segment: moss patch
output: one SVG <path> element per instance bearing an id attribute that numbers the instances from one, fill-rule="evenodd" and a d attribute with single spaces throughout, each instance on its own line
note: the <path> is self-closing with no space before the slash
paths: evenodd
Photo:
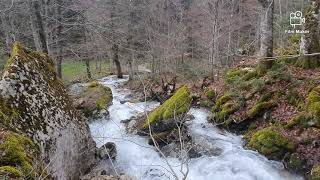
<path id="1" fill-rule="evenodd" d="M 320 180 L 320 165 L 316 165 L 318 166 L 313 167 L 311 173 L 311 180 Z"/>
<path id="2" fill-rule="evenodd" d="M 188 88 L 187 86 L 184 86 L 177 90 L 177 91 L 173 96 L 166 101 L 159 107 L 153 111 L 148 115 L 148 117 L 144 123 L 142 128 L 147 128 L 149 125 L 161 120 L 169 119 L 174 117 L 175 116 L 185 113 L 189 110 L 192 99 Z"/>
<path id="3" fill-rule="evenodd" d="M 5 136 L 2 143 L 0 145 L 0 151 L 2 155 L 0 159 L 0 172 L 5 175 L 7 175 L 11 177 L 23 177 L 27 179 L 29 178 L 33 179 L 34 177 L 34 169 L 32 165 L 33 157 L 37 151 L 37 149 L 34 143 L 28 138 L 24 136 L 13 133 L 9 133 L 5 135 Z"/>
<path id="4" fill-rule="evenodd" d="M 294 145 L 285 137 L 275 130 L 274 130 L 270 128 L 266 128 L 258 131 L 254 133 L 248 145 L 249 148 L 257 150 L 260 153 L 264 155 L 270 159 L 281 159 L 286 153 L 291 151 L 294 149 Z"/>
<path id="5" fill-rule="evenodd" d="M 266 110 L 270 109 L 276 106 L 276 103 L 275 103 L 271 101 L 269 102 L 262 102 L 258 103 L 254 106 L 248 111 L 248 117 L 251 118 L 252 118 L 260 114 Z"/>

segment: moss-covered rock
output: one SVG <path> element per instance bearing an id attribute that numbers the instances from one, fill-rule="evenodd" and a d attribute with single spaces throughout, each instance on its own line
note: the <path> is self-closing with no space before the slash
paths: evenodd
<path id="1" fill-rule="evenodd" d="M 313 117 L 314 115 L 315 123 L 314 127 L 315 126 L 319 128 L 320 128 L 320 86 L 318 86 L 311 91 L 308 96 L 308 107 L 307 105 L 308 113 L 310 113 Z"/>
<path id="2" fill-rule="evenodd" d="M 102 110 L 106 110 L 108 106 L 112 103 L 113 95 L 112 97 L 112 92 L 110 88 L 102 85 L 97 82 L 98 81 L 94 81 L 89 84 L 89 85 L 80 96 L 78 100 L 76 100 L 76 105 L 78 109 L 82 110 L 86 117 L 99 117 Z"/>
<path id="3" fill-rule="evenodd" d="M 266 110 L 272 109 L 272 108 L 276 106 L 276 103 L 272 102 L 274 101 L 270 101 L 268 102 L 260 102 L 253 106 L 248 112 L 248 117 L 251 118 L 252 118 L 262 113 Z"/>
<path id="4" fill-rule="evenodd" d="M 0 82 L 0 126 L 17 133 L 27 135 L 39 148 L 41 157 L 48 163 L 47 170 L 55 179 L 78 179 L 81 173 L 87 171 L 91 165 L 95 163 L 95 144 L 90 134 L 89 128 L 84 119 L 78 113 L 68 95 L 61 80 L 57 77 L 53 60 L 43 53 L 35 52 L 23 47 L 18 43 L 16 43 L 2 75 Z M 27 163 L 29 156 L 25 157 L 24 154 L 18 153 L 14 159 L 9 159 L 12 161 L 16 160 L 22 163 L 20 171 L 24 173 L 31 165 Z M 21 140 L 14 140 L 14 144 L 22 144 Z M 4 166 L 10 166 L 15 167 L 15 164 L 4 164 Z M 13 168 L 4 167 L 7 171 Z M 15 147 L 21 149 L 21 147 L 15 145 Z"/>
<path id="5" fill-rule="evenodd" d="M 216 94 L 214 90 L 210 89 L 207 89 L 205 92 L 205 96 L 210 100 L 214 100 L 216 98 Z"/>
<path id="6" fill-rule="evenodd" d="M 18 169 L 14 167 L 10 166 L 1 166 L 0 169 L 0 177 L 3 177 L 5 179 L 13 178 L 16 179 L 24 177 L 23 173 Z"/>
<path id="7" fill-rule="evenodd" d="M 214 107 L 213 107 L 212 111 L 215 112 L 219 111 L 222 105 L 231 100 L 232 100 L 232 95 L 229 93 L 225 93 L 224 95 L 218 98 L 216 102 Z"/>
<path id="8" fill-rule="evenodd" d="M 1 141 L 0 148 L 1 157 L 0 158 L 0 175 L 8 176 L 13 178 L 22 177 L 26 179 L 34 179 L 35 172 L 37 171 L 37 167 L 32 165 L 32 162 L 36 162 L 33 158 L 39 155 L 38 149 L 34 143 L 28 138 L 22 135 L 17 134 L 13 133 L 7 133 Z"/>
<path id="9" fill-rule="evenodd" d="M 300 157 L 298 153 L 293 153 L 293 155 L 292 153 L 286 163 L 288 168 L 294 171 L 295 172 L 301 172 L 305 170 L 306 168 L 305 164 L 305 160 L 304 160 Z"/>
<path id="10" fill-rule="evenodd" d="M 312 169 L 311 174 L 311 180 L 320 180 L 320 165 L 316 165 L 318 166 L 314 166 Z"/>
<path id="11" fill-rule="evenodd" d="M 260 130 L 253 134 L 248 144 L 248 147 L 256 150 L 270 159 L 274 159 L 277 160 L 281 159 L 287 152 L 291 152 L 294 148 L 294 145 L 285 137 L 275 130 L 274 130 L 270 128 L 268 128 Z"/>
<path id="12" fill-rule="evenodd" d="M 310 113 L 303 112 L 294 117 L 289 121 L 285 127 L 289 129 L 290 129 L 296 126 L 302 128 L 316 127 L 319 126 L 319 119 L 309 114 Z"/>
<path id="13" fill-rule="evenodd" d="M 151 125 L 163 120 L 165 120 L 176 117 L 181 114 L 188 112 L 189 109 L 191 104 L 192 98 L 191 98 L 189 90 L 187 86 L 182 86 L 173 96 L 166 101 L 159 107 L 157 108 L 149 114 L 147 119 L 145 121 L 142 126 L 142 129 L 148 128 L 149 124 Z"/>

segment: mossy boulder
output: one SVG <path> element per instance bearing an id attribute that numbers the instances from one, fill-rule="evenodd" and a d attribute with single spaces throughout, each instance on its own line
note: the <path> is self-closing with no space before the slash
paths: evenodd
<path id="1" fill-rule="evenodd" d="M 27 137 L 11 132 L 7 132 L 1 140 L 0 149 L 0 155 L 1 153 L 0 162 L 0 176 L 14 178 L 35 179 L 35 172 L 41 173 L 35 165 L 32 164 L 36 161 L 35 157 L 39 156 L 39 152 L 35 144 Z"/>
<path id="2" fill-rule="evenodd" d="M 294 144 L 291 143 L 288 138 L 285 137 L 275 130 L 274 130 L 270 128 L 266 128 L 258 131 L 253 134 L 248 144 L 248 147 L 255 150 L 264 155 L 268 158 L 270 159 L 277 160 L 282 159 L 285 154 L 294 150 Z"/>
<path id="3" fill-rule="evenodd" d="M 319 119 L 313 116 L 306 112 L 303 112 L 294 117 L 289 121 L 285 127 L 289 129 L 293 128 L 294 127 L 304 128 L 315 127 L 319 126 Z"/>
<path id="4" fill-rule="evenodd" d="M 298 153 L 294 153 L 292 154 L 291 154 L 289 158 L 286 160 L 285 161 L 286 165 L 289 169 L 294 171 L 295 172 L 302 172 L 306 170 L 306 164 L 305 160 L 300 157 Z"/>
<path id="5" fill-rule="evenodd" d="M 107 114 L 107 110 L 108 106 L 112 103 L 113 98 L 111 89 L 108 87 L 104 86 L 96 81 L 92 81 L 89 85 L 79 96 L 78 100 L 76 100 L 76 103 L 77 109 L 83 110 L 82 111 L 86 117 L 100 117 Z"/>
<path id="6" fill-rule="evenodd" d="M 149 125 L 149 123 L 152 127 L 161 124 L 160 122 L 164 122 L 168 120 L 171 120 L 176 118 L 180 115 L 188 112 L 191 104 L 192 100 L 190 93 L 190 92 L 187 86 L 182 86 L 182 87 L 178 89 L 174 95 L 166 101 L 159 107 L 155 109 L 155 110 L 148 114 L 148 116 L 143 123 L 140 129 L 148 129 Z"/>
<path id="7" fill-rule="evenodd" d="M 274 101 L 270 101 L 268 102 L 260 102 L 253 106 L 248 112 L 248 116 L 249 118 L 253 118 L 267 110 L 269 110 L 276 106 L 276 103 L 272 102 Z"/>
<path id="8" fill-rule="evenodd" d="M 311 180 L 320 180 L 320 165 L 316 165 L 318 166 L 314 166 L 312 169 L 311 174 Z"/>
<path id="9" fill-rule="evenodd" d="M 43 53 L 35 52 L 23 47 L 17 42 L 13 47 L 13 51 L 3 72 L 0 82 L 0 126 L 17 133 L 26 135 L 39 147 L 40 155 L 48 165 L 47 170 L 55 179 L 78 179 L 82 172 L 86 172 L 96 161 L 95 156 L 95 144 L 90 134 L 89 128 L 82 116 L 78 113 L 68 95 L 61 80 L 57 77 L 53 60 Z"/>
<path id="10" fill-rule="evenodd" d="M 210 100 L 215 100 L 216 96 L 216 92 L 215 91 L 211 89 L 207 89 L 205 92 L 206 99 L 207 98 Z"/>
<path id="11" fill-rule="evenodd" d="M 307 109 L 309 114 L 310 113 L 313 117 L 314 115 L 315 123 L 314 127 L 315 126 L 319 128 L 320 128 L 320 86 L 318 86 L 311 91 L 308 96 L 308 104 Z"/>

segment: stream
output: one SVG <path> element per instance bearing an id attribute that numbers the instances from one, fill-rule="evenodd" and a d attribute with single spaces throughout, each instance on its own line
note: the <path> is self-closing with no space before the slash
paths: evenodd
<path id="1" fill-rule="evenodd" d="M 196 118 L 188 124 L 189 132 L 194 142 L 200 144 L 206 143 L 206 145 L 213 149 L 219 148 L 222 152 L 218 155 L 212 156 L 203 156 L 191 159 L 188 165 L 189 167 L 188 180 L 302 180 L 302 178 L 286 171 L 282 163 L 268 160 L 263 156 L 256 152 L 249 150 L 243 148 L 244 143 L 241 137 L 219 129 L 206 122 L 207 117 L 209 113 L 204 109 L 199 109 L 191 108 L 189 112 Z M 164 158 L 156 151 L 155 147 L 148 144 L 148 138 L 126 133 L 125 126 L 121 121 L 149 110 L 151 110 L 160 105 L 156 102 L 146 102 L 133 103 L 127 102 L 121 105 L 120 101 L 124 100 L 126 96 L 130 94 L 130 90 L 120 88 L 121 83 L 124 83 L 128 79 L 118 79 L 114 76 L 110 76 L 99 80 L 104 85 L 110 87 L 113 93 L 113 104 L 109 107 L 110 117 L 105 119 L 101 119 L 90 122 L 89 126 L 93 137 L 99 147 L 108 142 L 115 142 L 117 150 L 117 156 L 114 162 L 115 168 L 121 170 L 128 175 L 135 177 L 140 180 L 163 180 L 174 179 Z M 180 172 L 180 167 L 181 161 L 177 158 L 166 158 L 169 163 L 181 180 L 183 176 Z"/>

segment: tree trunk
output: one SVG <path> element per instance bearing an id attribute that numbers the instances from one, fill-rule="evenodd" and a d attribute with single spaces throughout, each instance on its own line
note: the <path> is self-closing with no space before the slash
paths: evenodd
<path id="1" fill-rule="evenodd" d="M 29 9 L 31 14 L 30 17 L 33 34 L 34 41 L 37 51 L 48 53 L 47 45 L 46 40 L 45 33 L 44 29 L 41 15 L 40 10 L 39 0 L 31 0 L 27 3 L 29 3 Z"/>
<path id="2" fill-rule="evenodd" d="M 1 17 L 2 26 L 4 31 L 5 36 L 6 48 L 6 53 L 8 56 L 11 52 L 12 45 L 15 40 L 14 35 L 13 31 L 12 33 L 12 28 L 10 22 L 9 15 L 5 13 L 2 13 L 0 17 Z"/>
<path id="3" fill-rule="evenodd" d="M 309 30 L 309 33 L 301 35 L 300 50 L 301 54 L 309 54 L 316 53 L 320 52 L 320 47 L 319 38 L 320 38 L 318 29 L 319 23 L 318 25 L 319 21 L 315 18 L 319 16 L 319 4 L 314 1 L 307 7 L 305 18 L 306 18 L 306 22 L 304 26 L 304 30 Z M 299 58 L 297 62 L 296 63 L 297 66 L 308 69 L 309 68 L 315 68 L 320 66 L 320 58 L 317 54 L 317 56 L 307 56 Z"/>
<path id="4" fill-rule="evenodd" d="M 123 78 L 122 70 L 121 69 L 121 65 L 119 59 L 119 54 L 118 56 L 119 50 L 119 48 L 117 44 L 113 44 L 112 50 L 113 52 L 113 60 L 116 66 L 117 72 L 117 77 L 119 78 Z"/>
<path id="5" fill-rule="evenodd" d="M 87 59 L 85 59 L 86 70 L 87 76 L 88 79 L 92 79 L 90 68 L 90 61 L 87 57 Z"/>
<path id="6" fill-rule="evenodd" d="M 259 1 L 262 5 L 263 9 L 263 13 L 261 23 L 260 25 L 261 29 L 260 49 L 260 53 L 259 55 L 261 59 L 260 63 L 259 64 L 259 68 L 260 73 L 264 73 L 267 69 L 271 68 L 273 64 L 273 61 L 268 61 L 264 58 L 268 57 L 272 57 L 273 55 L 273 22 L 274 0 L 259 0 Z"/>
<path id="7" fill-rule="evenodd" d="M 58 4 L 57 9 L 57 20 L 58 18 L 57 27 L 56 37 L 57 45 L 57 51 L 56 66 L 57 76 L 60 78 L 62 78 L 62 68 L 61 68 L 63 57 L 62 52 L 63 54 L 63 48 L 62 35 L 62 31 L 63 27 L 61 23 L 62 19 L 62 10 L 61 8 L 62 4 L 62 0 L 57 0 Z"/>

